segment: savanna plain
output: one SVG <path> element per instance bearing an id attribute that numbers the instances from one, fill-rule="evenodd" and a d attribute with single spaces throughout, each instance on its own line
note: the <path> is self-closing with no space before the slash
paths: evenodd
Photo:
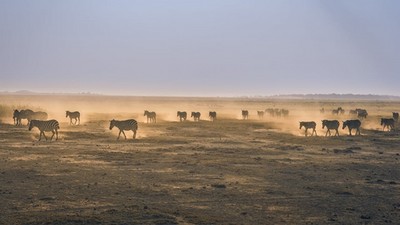
<path id="1" fill-rule="evenodd" d="M 400 224 L 400 135 L 397 122 L 393 131 L 381 131 L 380 118 L 392 117 L 392 112 L 400 111 L 400 101 L 312 100 L 283 100 L 240 98 L 202 98 L 134 97 L 65 95 L 0 95 L 0 224 L 179 224 Z M 55 141 L 38 141 L 39 133 L 37 127 L 29 132 L 24 119 L 23 126 L 14 126 L 12 117 L 13 109 L 27 109 L 47 112 L 50 118 L 60 121 L 59 139 Z M 341 122 L 354 117 L 349 114 L 349 109 L 364 108 L 368 111 L 368 117 L 362 120 L 361 136 L 348 136 L 348 130 L 339 129 L 340 137 L 326 137 L 321 124 L 322 119 L 336 119 Z M 132 132 L 126 131 L 127 139 L 117 140 L 118 129 L 109 130 L 111 119 L 136 119 L 139 127 L 136 140 L 132 140 Z M 318 137 L 304 137 L 304 130 L 299 130 L 299 121 L 316 121 Z M 256 113 L 269 108 L 289 109 L 289 116 L 276 118 L 267 114 L 260 120 Z M 81 111 L 81 125 L 70 125 L 65 110 Z M 143 115 L 144 110 L 156 111 L 157 123 L 148 123 Z M 176 111 L 185 111 L 189 113 L 188 121 L 180 122 Z M 199 122 L 194 122 L 190 115 L 191 111 L 198 111 L 202 114 Z M 332 115 L 331 110 L 341 107 L 346 111 L 343 115 Z M 209 111 L 217 111 L 217 119 L 212 123 L 208 117 Z M 240 112 L 245 109 L 249 111 L 249 120 L 242 120 Z M 321 107 L 325 109 L 325 113 L 320 112 Z"/>

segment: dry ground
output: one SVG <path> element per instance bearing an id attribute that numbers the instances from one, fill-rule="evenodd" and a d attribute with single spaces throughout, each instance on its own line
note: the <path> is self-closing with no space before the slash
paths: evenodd
<path id="1" fill-rule="evenodd" d="M 329 115 L 320 115 L 318 110 L 322 105 L 327 109 L 340 105 L 347 109 L 354 106 L 354 102 L 276 102 L 193 99 L 189 100 L 154 101 L 147 104 L 137 100 L 120 99 L 118 103 L 90 112 L 90 104 L 100 106 L 102 101 L 82 100 L 78 104 L 87 111 L 81 126 L 69 126 L 63 112 L 71 109 L 73 102 L 64 99 L 65 108 L 55 106 L 64 103 L 51 99 L 42 104 L 33 96 L 29 103 L 46 110 L 61 122 L 60 139 L 56 141 L 38 142 L 38 130 L 28 131 L 26 126 L 14 127 L 10 118 L 4 118 L 0 128 L 0 224 L 229 224 L 400 224 L 400 132 L 383 132 L 379 130 L 378 119 L 398 107 L 400 103 L 386 102 L 361 102 L 359 106 L 369 109 L 371 115 L 363 123 L 362 137 L 350 137 L 341 129 L 341 137 L 303 137 L 297 122 L 302 119 L 315 119 L 318 124 L 318 133 L 323 135 L 319 119 L 333 117 Z M 116 140 L 117 130 L 108 130 L 109 118 L 136 118 L 139 122 L 138 140 Z M 289 108 L 292 112 L 289 120 L 267 118 L 257 120 L 254 109 L 262 110 L 271 106 Z M 175 116 L 176 110 L 198 109 L 204 114 L 201 122 L 178 122 Z M 158 124 L 146 124 L 142 113 L 144 109 L 156 109 L 160 115 Z M 216 122 L 208 122 L 204 115 L 209 110 L 215 110 L 222 115 Z M 240 120 L 240 108 L 250 109 L 251 119 L 247 121 Z M 9 104 L 28 104 L 26 100 L 15 97 Z M 132 113 L 126 113 L 129 107 L 135 107 Z M 3 98 L 2 105 L 11 99 Z"/>

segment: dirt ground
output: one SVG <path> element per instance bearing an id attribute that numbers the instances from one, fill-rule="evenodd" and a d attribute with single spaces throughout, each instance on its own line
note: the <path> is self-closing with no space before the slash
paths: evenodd
<path id="1" fill-rule="evenodd" d="M 188 224 L 400 224 L 400 131 L 383 132 L 379 122 L 381 117 L 390 117 L 392 111 L 400 111 L 400 102 L 370 101 L 357 102 L 351 101 L 283 100 L 200 98 L 142 98 L 91 96 L 0 96 L 0 104 L 10 108 L 27 107 L 44 110 L 61 124 L 59 141 L 37 141 L 39 132 L 36 128 L 29 132 L 27 126 L 14 127 L 11 114 L 0 121 L 0 224 Z M 343 116 L 334 116 L 328 111 L 339 106 L 347 110 L 355 108 L 366 108 L 370 114 L 362 123 L 362 136 L 347 136 L 347 130 L 340 129 L 340 137 L 325 137 L 321 125 L 321 119 L 349 119 L 348 111 Z M 128 140 L 116 140 L 118 129 L 109 130 L 109 119 L 136 119 L 139 123 L 137 140 L 132 140 L 132 132 L 127 132 Z M 289 118 L 273 118 L 267 115 L 260 121 L 255 111 L 272 107 L 290 109 Z M 304 137 L 304 130 L 299 130 L 299 120 L 313 120 L 317 122 L 319 137 Z M 178 122 L 176 110 L 202 112 L 201 122 L 186 121 Z M 72 127 L 65 115 L 66 110 L 80 110 L 82 114 L 82 125 Z M 155 111 L 159 114 L 157 124 L 147 124 L 142 112 L 146 109 Z M 249 121 L 241 119 L 240 109 L 248 109 L 250 113 Z M 217 120 L 211 123 L 207 116 L 210 110 L 218 112 Z M 319 111 L 323 106 L 327 112 L 323 115 Z"/>

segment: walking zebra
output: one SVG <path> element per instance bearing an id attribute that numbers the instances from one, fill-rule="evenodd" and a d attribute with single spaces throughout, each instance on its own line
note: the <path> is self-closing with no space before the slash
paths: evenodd
<path id="1" fill-rule="evenodd" d="M 289 115 L 289 110 L 285 109 L 281 109 L 281 113 L 283 117 L 288 117 Z"/>
<path id="2" fill-rule="evenodd" d="M 264 111 L 257 111 L 257 112 L 259 119 L 263 119 L 264 113 Z"/>
<path id="3" fill-rule="evenodd" d="M 275 115 L 274 109 L 273 108 L 269 108 L 264 111 L 267 112 L 270 116 L 274 117 Z"/>
<path id="4" fill-rule="evenodd" d="M 124 130 L 132 130 L 133 132 L 133 140 L 134 138 L 135 140 L 138 127 L 137 121 L 133 119 L 125 120 L 121 121 L 117 120 L 114 120 L 114 119 L 110 121 L 110 125 L 109 129 L 112 130 L 114 126 L 118 128 L 119 130 L 119 134 L 117 140 L 119 140 L 121 133 L 124 135 L 126 141 L 126 138 L 127 140 Z"/>
<path id="5" fill-rule="evenodd" d="M 214 121 L 216 119 L 217 115 L 218 114 L 214 111 L 210 111 L 209 113 L 209 117 L 211 121 Z"/>
<path id="6" fill-rule="evenodd" d="M 192 118 L 193 116 L 194 120 L 195 121 L 199 121 L 200 119 L 201 113 L 199 112 L 192 112 L 191 115 Z"/>
<path id="7" fill-rule="evenodd" d="M 397 122 L 399 118 L 399 113 L 397 112 L 393 112 L 393 119 Z"/>
<path id="8" fill-rule="evenodd" d="M 306 122 L 302 121 L 300 122 L 300 126 L 299 130 L 300 129 L 304 126 L 305 130 L 305 136 L 308 136 L 308 129 L 313 129 L 311 136 L 313 136 L 314 132 L 317 137 L 317 133 L 315 129 L 316 129 L 316 123 L 314 121 Z"/>
<path id="9" fill-rule="evenodd" d="M 343 125 L 342 129 L 345 129 L 347 126 L 349 130 L 349 134 L 351 137 L 352 133 L 352 129 L 356 129 L 356 131 L 355 135 L 361 135 L 360 132 L 361 121 L 359 120 L 345 120 L 347 121 L 343 121 Z"/>
<path id="10" fill-rule="evenodd" d="M 358 114 L 357 110 L 350 110 L 349 113 L 351 115 L 357 115 Z"/>
<path id="11" fill-rule="evenodd" d="M 147 116 L 147 122 L 148 124 L 150 120 L 150 123 L 156 123 L 156 112 L 150 112 L 147 110 L 144 111 L 144 116 Z"/>
<path id="12" fill-rule="evenodd" d="M 339 129 L 339 121 L 337 120 L 322 120 L 322 128 L 323 130 L 326 126 L 327 127 L 327 131 L 325 136 L 327 136 L 329 132 L 329 136 L 331 136 L 331 134 L 330 130 L 332 129 L 336 131 L 335 135 L 339 136 L 338 127 Z"/>
<path id="13" fill-rule="evenodd" d="M 244 120 L 248 119 L 249 112 L 247 111 L 249 110 L 242 110 L 242 119 Z"/>
<path id="14" fill-rule="evenodd" d="M 13 116 L 15 126 L 22 125 L 22 119 L 28 119 L 28 125 L 31 117 L 31 116 L 34 112 L 32 110 L 28 109 L 24 110 L 19 110 L 21 111 L 15 110 L 14 110 Z"/>
<path id="15" fill-rule="evenodd" d="M 180 112 L 182 111 L 177 111 L 177 117 L 179 117 L 180 121 L 181 122 L 186 120 L 187 118 L 187 113 L 184 111 Z"/>
<path id="16" fill-rule="evenodd" d="M 80 125 L 80 113 L 79 111 L 69 112 L 71 111 L 66 111 L 66 117 L 69 117 L 70 119 L 70 125 L 74 124 L 75 126 L 78 122 L 78 125 Z M 72 121 L 74 118 L 75 122 L 73 123 Z"/>
<path id="17" fill-rule="evenodd" d="M 383 131 L 384 131 L 386 127 L 387 127 L 389 131 L 393 130 L 394 129 L 395 121 L 393 118 L 381 118 L 381 124 L 383 127 Z"/>
<path id="18" fill-rule="evenodd" d="M 368 114 L 366 110 L 364 109 L 356 109 L 358 118 L 361 118 L 359 119 L 364 118 L 365 119 L 366 118 Z"/>
<path id="19" fill-rule="evenodd" d="M 56 140 L 58 140 L 58 129 L 61 129 L 57 120 L 45 120 L 47 121 L 39 120 L 31 120 L 29 125 L 29 129 L 27 130 L 31 131 L 33 129 L 31 128 L 37 127 L 40 131 L 39 142 L 41 139 L 42 135 L 42 133 L 45 138 L 47 142 L 47 138 L 45 135 L 45 131 L 49 132 L 50 130 L 52 133 L 52 137 L 51 135 L 50 142 L 55 134 L 56 136 Z"/>
<path id="20" fill-rule="evenodd" d="M 337 115 L 338 115 L 341 114 L 339 115 L 344 114 L 345 110 L 342 109 L 342 107 L 338 107 L 337 109 L 332 110 L 332 114 Z"/>

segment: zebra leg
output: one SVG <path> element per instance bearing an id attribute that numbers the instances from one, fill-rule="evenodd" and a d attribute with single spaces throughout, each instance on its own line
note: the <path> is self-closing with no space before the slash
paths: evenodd
<path id="1" fill-rule="evenodd" d="M 339 136 L 339 133 L 337 128 L 336 130 L 335 137 L 336 135 Z"/>
<path id="2" fill-rule="evenodd" d="M 78 125 L 80 125 L 80 117 L 78 117 Z"/>
<path id="3" fill-rule="evenodd" d="M 307 127 L 305 130 L 305 135 L 307 138 L 308 135 L 308 131 L 307 133 L 308 129 Z"/>
<path id="4" fill-rule="evenodd" d="M 313 134 L 315 133 L 315 136 L 318 136 L 316 131 L 314 127 L 313 130 Z M 313 136 L 313 135 L 312 135 L 312 136 Z"/>
<path id="5" fill-rule="evenodd" d="M 56 136 L 56 140 L 58 140 L 58 131 L 59 130 L 55 129 Z"/>
<path id="6" fill-rule="evenodd" d="M 360 130 L 361 129 L 357 128 L 355 136 L 356 135 L 358 134 L 359 135 L 362 135 L 360 134 Z"/>
<path id="7" fill-rule="evenodd" d="M 352 129 L 350 127 L 349 130 L 349 135 L 352 136 L 352 132 L 351 134 Z"/>
<path id="8" fill-rule="evenodd" d="M 122 130 L 121 131 L 120 129 L 119 134 L 117 138 L 117 140 L 119 140 Z"/>
<path id="9" fill-rule="evenodd" d="M 326 132 L 325 137 L 326 137 L 329 131 L 329 128 Z"/>
<path id="10" fill-rule="evenodd" d="M 46 142 L 48 140 L 44 132 L 45 131 L 41 131 L 42 134 L 43 132 L 43 137 L 44 135 Z"/>
<path id="11" fill-rule="evenodd" d="M 40 141 L 42 136 L 42 132 L 40 131 L 39 141 Z"/>
<path id="12" fill-rule="evenodd" d="M 52 137 L 53 138 L 55 134 L 54 130 L 52 130 L 52 135 L 50 139 L 50 141 L 52 141 Z"/>
<path id="13" fill-rule="evenodd" d="M 136 132 L 138 131 L 134 130 L 133 131 L 133 139 L 137 138 L 136 137 Z"/>
<path id="14" fill-rule="evenodd" d="M 125 141 L 127 139 L 124 131 L 122 129 L 122 132 L 125 138 Z"/>

